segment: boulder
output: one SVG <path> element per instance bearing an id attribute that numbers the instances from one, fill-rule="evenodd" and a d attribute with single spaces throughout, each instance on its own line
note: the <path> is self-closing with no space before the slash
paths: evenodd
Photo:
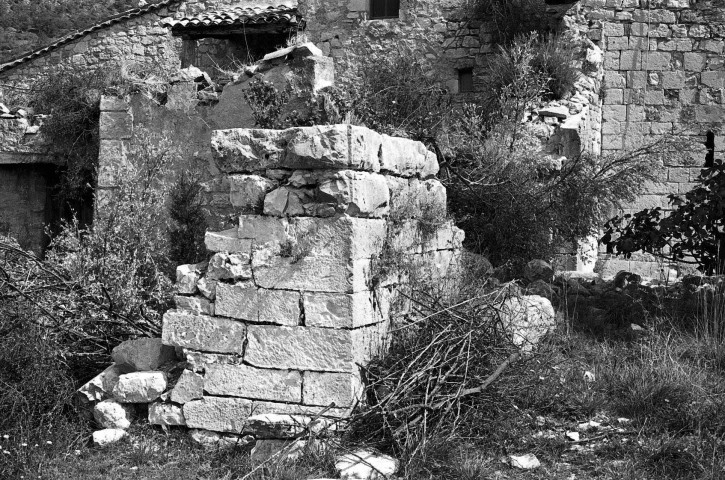
<path id="1" fill-rule="evenodd" d="M 131 367 L 127 365 L 122 365 L 114 364 L 105 369 L 104 371 L 82 386 L 77 392 L 89 401 L 100 401 L 111 397 L 118 380 L 121 375 L 132 371 Z"/>
<path id="2" fill-rule="evenodd" d="M 511 455 L 509 457 L 509 462 L 512 467 L 522 469 L 534 469 L 540 467 L 540 463 L 538 459 L 535 455 L 531 454 L 519 455 L 521 456 Z"/>
<path id="3" fill-rule="evenodd" d="M 112 358 L 116 364 L 123 365 L 127 365 L 135 371 L 149 371 L 156 370 L 162 365 L 170 361 L 175 360 L 175 353 L 173 348 L 162 344 L 161 338 L 141 338 L 139 339 L 126 341 L 115 347 L 112 351 Z"/>
<path id="4" fill-rule="evenodd" d="M 93 414 L 96 421 L 99 425 L 107 429 L 120 429 L 124 430 L 129 428 L 131 423 L 131 419 L 133 415 L 133 408 L 129 405 L 120 403 L 112 399 L 108 399 L 100 402 L 94 406 Z"/>
<path id="5" fill-rule="evenodd" d="M 553 280 L 554 270 L 550 264 L 543 260 L 533 260 L 528 262 L 525 268 L 524 273 L 525 277 L 531 282 L 538 280 L 542 280 L 549 283 Z"/>
<path id="6" fill-rule="evenodd" d="M 149 423 L 153 425 L 170 426 L 185 426 L 186 423 L 181 406 L 165 403 L 156 402 L 149 405 L 148 418 Z"/>
<path id="7" fill-rule="evenodd" d="M 95 432 L 92 434 L 93 444 L 101 447 L 112 444 L 117 442 L 126 436 L 126 431 L 121 429 L 104 429 Z"/>
<path id="8" fill-rule="evenodd" d="M 384 480 L 392 477 L 397 471 L 399 467 L 399 461 L 389 456 L 377 453 L 370 450 L 360 450 L 355 452 L 344 455 L 336 459 L 335 464 L 335 468 L 339 473 L 341 480 Z"/>
<path id="9" fill-rule="evenodd" d="M 162 372 L 135 372 L 127 374 L 121 375 L 113 391 L 113 395 L 116 400 L 122 403 L 149 403 L 159 398 L 166 388 L 167 384 L 166 375 Z"/>
<path id="10" fill-rule="evenodd" d="M 197 291 L 197 284 L 203 273 L 205 265 L 199 264 L 192 265 L 188 264 L 184 265 L 178 266 L 176 270 L 176 284 L 178 293 L 188 295 L 194 295 Z"/>
<path id="11" fill-rule="evenodd" d="M 544 335 L 555 327 L 555 314 L 552 304 L 548 299 L 535 295 L 527 295 L 519 297 L 511 297 L 504 301 L 499 310 L 503 325 L 511 333 L 513 343 L 525 352 L 531 351 Z"/>
<path id="12" fill-rule="evenodd" d="M 229 176 L 230 186 L 230 201 L 233 206 L 241 209 L 241 213 L 261 213 L 263 206 L 265 195 L 276 187 L 275 183 L 268 179 L 257 175 L 241 175 L 238 174 Z"/>

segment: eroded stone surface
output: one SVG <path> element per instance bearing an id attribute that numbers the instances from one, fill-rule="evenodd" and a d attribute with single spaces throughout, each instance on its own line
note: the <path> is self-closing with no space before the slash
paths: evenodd
<path id="1" fill-rule="evenodd" d="M 302 378 L 299 372 L 271 369 L 261 369 L 245 365 L 228 365 L 212 364 L 207 366 L 204 378 L 204 390 L 212 395 L 241 397 L 257 399 L 296 402 L 302 402 Z"/>
<path id="2" fill-rule="evenodd" d="M 240 239 L 238 236 L 238 228 L 233 228 L 220 232 L 206 232 L 205 237 L 205 245 L 208 250 L 214 252 L 241 253 L 251 254 L 252 241 L 248 239 Z"/>
<path id="3" fill-rule="evenodd" d="M 190 370 L 184 370 L 171 391 L 169 399 L 175 403 L 182 404 L 202 398 L 203 394 L 203 390 L 204 380 L 202 376 Z"/>
<path id="4" fill-rule="evenodd" d="M 97 446 L 101 447 L 115 443 L 122 439 L 126 436 L 126 431 L 121 429 L 104 429 L 92 433 L 93 444 Z"/>
<path id="5" fill-rule="evenodd" d="M 133 408 L 127 404 L 123 404 L 111 399 L 107 399 L 96 404 L 93 410 L 94 418 L 99 425 L 107 429 L 120 429 L 124 430 L 130 427 L 133 414 Z"/>
<path id="6" fill-rule="evenodd" d="M 242 213 L 261 213 L 262 211 L 265 195 L 276 187 L 276 183 L 264 177 L 257 175 L 230 175 L 230 201 L 233 206 L 241 209 Z"/>
<path id="7" fill-rule="evenodd" d="M 246 253 L 217 253 L 209 260 L 208 268 L 205 279 L 214 281 L 225 280 L 235 280 L 233 281 L 248 279 L 252 279 L 252 272 L 250 262 L 250 255 Z"/>
<path id="8" fill-rule="evenodd" d="M 120 375 L 131 372 L 132 368 L 127 365 L 122 365 L 114 364 L 105 369 L 105 370 L 81 387 L 78 392 L 89 401 L 100 401 L 111 397 L 114 388 L 118 381 Z"/>
<path id="9" fill-rule="evenodd" d="M 216 308 L 218 315 L 254 322 L 271 323 L 292 326 L 298 325 L 300 320 L 300 294 L 296 292 L 260 289 L 255 286 L 253 282 L 240 282 L 233 285 L 225 284 L 219 284 L 217 290 Z"/>
<path id="10" fill-rule="evenodd" d="M 359 450 L 342 456 L 336 459 L 335 466 L 342 480 L 384 480 L 392 477 L 397 471 L 399 467 L 399 461 L 389 456 L 381 454 L 370 450 Z"/>
<path id="11" fill-rule="evenodd" d="M 149 403 L 159 398 L 166 388 L 167 384 L 166 375 L 162 372 L 133 372 L 120 376 L 118 381 L 112 392 L 115 400 L 122 403 Z"/>
<path id="12" fill-rule="evenodd" d="M 303 385 L 304 384 L 302 396 L 305 404 L 327 406 L 333 404 L 337 407 L 342 408 L 347 408 L 352 406 L 361 398 L 363 387 L 357 374 L 318 372 L 305 372 Z"/>
<path id="13" fill-rule="evenodd" d="M 162 344 L 161 338 L 141 338 L 139 339 L 126 341 L 115 347 L 112 351 L 111 356 L 115 363 L 120 365 L 123 364 L 130 366 L 134 371 L 148 371 L 155 370 L 160 366 L 175 359 L 174 349 Z"/>
<path id="14" fill-rule="evenodd" d="M 247 419 L 252 414 L 252 401 L 247 399 L 213 397 L 207 396 L 202 399 L 189 402 L 183 405 L 183 412 L 188 427 L 223 432 L 241 433 Z"/>
<path id="15" fill-rule="evenodd" d="M 194 314 L 214 315 L 215 312 L 214 303 L 209 301 L 207 298 L 196 296 L 182 296 L 176 295 L 174 300 L 177 310 L 185 311 Z"/>
<path id="16" fill-rule="evenodd" d="M 149 423 L 153 425 L 174 426 L 185 426 L 186 422 L 183 414 L 182 407 L 172 404 L 155 402 L 149 405 L 148 418 Z"/>
<path id="17" fill-rule="evenodd" d="M 173 310 L 166 313 L 163 318 L 162 341 L 167 345 L 182 347 L 211 352 L 243 354 L 244 350 L 244 341 L 246 337 L 246 326 L 240 322 L 224 318 L 201 315 L 195 315 L 179 311 Z"/>

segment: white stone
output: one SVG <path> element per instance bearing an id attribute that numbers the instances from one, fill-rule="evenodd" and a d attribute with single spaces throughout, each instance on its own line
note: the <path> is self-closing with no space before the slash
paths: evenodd
<path id="1" fill-rule="evenodd" d="M 567 107 L 559 105 L 551 105 L 540 109 L 537 112 L 539 116 L 546 117 L 552 117 L 562 119 L 566 119 L 569 115 L 569 110 Z"/>
<path id="2" fill-rule="evenodd" d="M 211 448 L 218 448 L 223 449 L 237 447 L 243 447 L 253 442 L 254 442 L 254 437 L 248 436 L 226 435 L 202 429 L 191 429 L 189 432 L 191 439 L 202 447 Z"/>
<path id="3" fill-rule="evenodd" d="M 248 344 L 244 359 L 252 365 L 262 368 L 280 368 L 284 369 L 350 372 L 352 368 L 352 336 L 350 331 L 308 327 L 293 327 L 258 325 L 248 325 Z"/>
<path id="4" fill-rule="evenodd" d="M 535 295 L 527 295 L 520 297 L 512 297 L 506 300 L 500 308 L 500 314 L 503 325 L 509 331 L 512 336 L 513 343 L 525 352 L 531 351 L 541 338 L 555 327 L 555 314 L 552 304 L 548 299 Z"/>
<path id="5" fill-rule="evenodd" d="M 380 454 L 370 450 L 361 450 L 341 456 L 335 460 L 335 468 L 339 473 L 341 480 L 385 480 L 391 477 L 398 471 L 399 465 L 399 461 L 387 455 Z"/>
<path id="6" fill-rule="evenodd" d="M 248 239 L 252 239 L 254 248 L 267 244 L 277 245 L 285 242 L 288 238 L 289 223 L 287 219 L 272 217 L 253 215 L 241 215 L 238 233 L 239 238 Z"/>
<path id="7" fill-rule="evenodd" d="M 235 253 L 216 253 L 209 261 L 206 277 L 209 280 L 240 280 L 252 278 L 252 273 L 249 254 Z"/>
<path id="8" fill-rule="evenodd" d="M 303 302 L 305 314 L 305 325 L 311 327 L 344 328 L 354 328 L 382 321 L 381 314 L 374 308 L 374 302 L 371 292 L 365 291 L 352 294 L 336 293 L 303 293 Z"/>
<path id="9" fill-rule="evenodd" d="M 155 402 L 149 405 L 148 416 L 149 423 L 153 425 L 172 426 L 185 426 L 186 422 L 183 414 L 182 407 L 177 405 Z"/>
<path id="10" fill-rule="evenodd" d="M 221 252 L 250 254 L 251 252 L 252 243 L 250 239 L 240 239 L 238 236 L 238 227 L 220 232 L 206 232 L 205 237 L 205 245 L 208 250 L 214 252 Z"/>
<path id="11" fill-rule="evenodd" d="M 218 432 L 222 432 L 241 433 L 246 423 L 247 418 L 252 414 L 252 401 L 247 399 L 235 398 L 227 398 L 206 396 L 202 399 L 189 402 L 183 405 L 183 412 L 188 427 L 210 430 Z"/>
<path id="12" fill-rule="evenodd" d="M 389 213 L 390 195 L 385 177 L 376 173 L 349 171 L 336 172 L 332 177 L 323 179 L 317 188 L 317 201 L 324 203 L 329 202 L 335 204 L 338 212 L 345 213 L 351 216 L 373 218 L 381 218 Z"/>
<path id="13" fill-rule="evenodd" d="M 171 391 L 170 396 L 171 401 L 179 404 L 183 404 L 193 400 L 202 398 L 203 394 L 203 390 L 204 380 L 202 376 L 190 370 L 184 370 Z"/>
<path id="14" fill-rule="evenodd" d="M 95 405 L 93 412 L 94 418 L 101 427 L 108 429 L 120 429 L 124 430 L 129 428 L 131 424 L 131 420 L 133 416 L 133 410 L 131 406 L 122 404 L 112 399 L 108 399 L 100 402 Z"/>
<path id="15" fill-rule="evenodd" d="M 101 447 L 112 444 L 117 442 L 126 436 L 126 431 L 121 429 L 104 429 L 92 433 L 93 445 Z"/>
<path id="16" fill-rule="evenodd" d="M 259 213 L 262 211 L 265 195 L 276 187 L 275 182 L 258 175 L 229 175 L 230 187 L 230 201 L 233 207 L 241 208 L 242 212 L 251 213 Z"/>
<path id="17" fill-rule="evenodd" d="M 178 293 L 189 295 L 195 294 L 197 290 L 197 283 L 201 277 L 202 273 L 202 265 L 198 264 L 192 265 L 189 264 L 178 266 L 176 270 L 176 284 Z"/>
<path id="18" fill-rule="evenodd" d="M 291 188 L 286 186 L 282 186 L 268 193 L 265 197 L 263 211 L 265 215 L 281 217 L 288 216 L 302 216 L 310 213 L 314 210 L 315 204 L 312 190 Z"/>
<path id="19" fill-rule="evenodd" d="M 228 365 L 212 364 L 207 366 L 204 378 L 204 390 L 212 395 L 241 397 L 288 402 L 302 402 L 302 378 L 299 372 L 285 370 L 267 369 L 261 369 L 245 365 Z"/>
<path id="20" fill-rule="evenodd" d="M 241 322 L 224 318 L 190 314 L 185 312 L 172 310 L 165 313 L 163 319 L 162 337 L 164 344 L 179 347 L 183 347 L 210 352 L 243 354 L 246 335 L 246 326 Z"/>
<path id="21" fill-rule="evenodd" d="M 284 148 L 290 132 L 286 131 L 255 129 L 227 129 L 227 130 L 213 130 L 211 143 L 213 156 L 219 169 L 227 173 L 250 173 L 270 168 L 274 168 L 284 163 L 285 152 Z M 227 88 L 233 88 L 228 85 L 222 95 L 223 101 Z"/>
<path id="22" fill-rule="evenodd" d="M 105 369 L 104 371 L 79 388 L 78 392 L 82 395 L 89 401 L 100 401 L 111 397 L 114 388 L 118 381 L 120 375 L 133 371 L 130 366 L 114 364 Z"/>
<path id="23" fill-rule="evenodd" d="M 217 315 L 254 322 L 271 323 L 292 326 L 298 326 L 300 319 L 300 294 L 296 292 L 258 289 L 252 281 L 247 282 L 239 282 L 233 285 L 220 283 L 217 287 L 216 308 Z"/>
<path id="24" fill-rule="evenodd" d="M 536 456 L 532 454 L 526 454 L 521 456 L 511 455 L 509 457 L 509 461 L 511 466 L 515 468 L 524 469 L 534 469 L 540 467 L 540 463 Z"/>
<path id="25" fill-rule="evenodd" d="M 162 344 L 161 338 L 141 338 L 139 339 L 126 341 L 115 347 L 112 351 L 111 356 L 116 364 L 124 364 L 129 365 L 134 371 L 151 371 L 168 362 L 175 360 L 174 348 Z"/>
<path id="26" fill-rule="evenodd" d="M 332 404 L 336 407 L 343 408 L 350 408 L 362 398 L 363 386 L 357 373 L 348 374 L 344 373 L 310 372 L 305 372 L 304 375 L 302 398 L 306 404 L 323 406 L 327 406 Z"/>
<path id="27" fill-rule="evenodd" d="M 205 278 L 201 278 L 197 283 L 197 287 L 199 291 L 204 297 L 210 301 L 214 301 L 216 295 L 216 291 L 217 281 Z"/>
<path id="28" fill-rule="evenodd" d="M 305 56 L 323 56 L 322 51 L 311 42 L 307 42 L 305 43 L 291 46 L 286 48 L 280 49 L 265 55 L 263 58 L 264 62 L 283 57 L 293 53 L 296 55 Z"/>
<path id="29" fill-rule="evenodd" d="M 112 392 L 114 399 L 122 403 L 148 403 L 157 399 L 165 391 L 167 384 L 166 375 L 162 372 L 133 372 L 119 376 L 118 382 Z"/>
<path id="30" fill-rule="evenodd" d="M 304 169 L 346 169 L 371 171 L 376 172 L 380 170 L 379 153 L 382 139 L 379 134 L 366 128 L 347 125 L 330 125 L 326 126 L 302 127 L 287 130 L 288 140 L 284 162 L 285 168 Z"/>
<path id="31" fill-rule="evenodd" d="M 177 309 L 195 314 L 214 315 L 214 303 L 210 302 L 207 298 L 195 296 L 194 297 L 177 295 L 173 298 Z"/>
<path id="32" fill-rule="evenodd" d="M 437 175 L 439 168 L 436 155 L 428 150 L 421 142 L 407 139 L 382 135 L 381 165 L 381 169 L 392 173 L 395 175 L 406 177 L 418 176 L 422 178 L 426 178 Z"/>

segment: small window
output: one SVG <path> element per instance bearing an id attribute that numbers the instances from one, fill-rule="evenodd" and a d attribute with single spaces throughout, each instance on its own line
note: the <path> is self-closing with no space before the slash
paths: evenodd
<path id="1" fill-rule="evenodd" d="M 463 69 L 458 69 L 458 89 L 459 93 L 465 93 L 474 91 L 473 78 L 473 68 L 467 68 Z"/>
<path id="2" fill-rule="evenodd" d="M 400 0 L 371 0 L 371 9 L 370 18 L 374 19 L 379 18 L 399 18 Z"/>
<path id="3" fill-rule="evenodd" d="M 705 159 L 705 167 L 709 168 L 714 166 L 715 154 L 715 136 L 712 131 L 708 131 L 706 136 L 706 140 L 705 145 L 707 151 Z"/>

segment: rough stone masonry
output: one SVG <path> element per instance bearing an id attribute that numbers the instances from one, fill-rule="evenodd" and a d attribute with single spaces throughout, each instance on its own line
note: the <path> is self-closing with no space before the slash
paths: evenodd
<path id="1" fill-rule="evenodd" d="M 252 432 L 258 438 L 277 438 L 289 436 L 319 416 L 344 418 L 360 398 L 362 385 L 359 368 L 385 347 L 385 336 L 394 318 L 410 311 L 402 293 L 412 270 L 424 272 L 424 277 L 440 281 L 456 263 L 464 233 L 441 217 L 446 207 L 446 190 L 434 177 L 438 170 L 437 158 L 419 142 L 379 134 L 364 127 L 335 125 L 274 130 L 242 129 L 218 130 L 212 133 L 212 151 L 230 187 L 230 200 L 241 213 L 237 228 L 206 235 L 206 246 L 213 254 L 207 263 L 179 266 L 177 308 L 164 314 L 162 343 L 183 349 L 188 366 L 164 404 L 151 405 L 151 411 L 175 412 L 192 429 L 238 435 Z"/>

